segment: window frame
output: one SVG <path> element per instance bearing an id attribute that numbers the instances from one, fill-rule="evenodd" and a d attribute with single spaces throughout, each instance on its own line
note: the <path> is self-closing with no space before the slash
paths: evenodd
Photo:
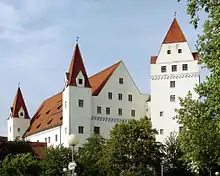
<path id="1" fill-rule="evenodd" d="M 176 100 L 176 96 L 174 95 L 170 95 L 170 102 L 175 102 Z"/>
<path id="2" fill-rule="evenodd" d="M 172 73 L 173 72 L 177 72 L 177 65 L 172 65 L 171 68 Z"/>
<path id="3" fill-rule="evenodd" d="M 167 66 L 161 66 L 161 73 L 166 73 L 167 71 Z"/>
<path id="4" fill-rule="evenodd" d="M 84 127 L 82 126 L 78 126 L 78 134 L 84 134 Z"/>
<path id="5" fill-rule="evenodd" d="M 97 106 L 97 114 L 101 114 L 102 109 L 101 106 Z"/>
<path id="6" fill-rule="evenodd" d="M 182 71 L 188 71 L 188 64 L 182 64 Z"/>
<path id="7" fill-rule="evenodd" d="M 124 84 L 124 80 L 121 76 L 119 79 L 119 84 Z"/>
<path id="8" fill-rule="evenodd" d="M 112 100 L 113 96 L 112 92 L 108 92 L 108 99 L 111 100 Z"/>
<path id="9" fill-rule="evenodd" d="M 171 53 L 171 49 L 168 49 L 167 52 L 168 55 L 172 54 Z"/>
<path id="10" fill-rule="evenodd" d="M 123 100 L 123 96 L 122 93 L 118 93 L 118 100 L 121 100 L 119 101 Z"/>
<path id="11" fill-rule="evenodd" d="M 118 108 L 118 116 L 122 116 L 123 114 L 123 112 L 122 108 Z"/>
<path id="12" fill-rule="evenodd" d="M 81 78 L 78 79 L 78 84 L 81 85 L 83 84 L 83 79 Z"/>
<path id="13" fill-rule="evenodd" d="M 178 50 L 178 54 L 181 54 L 182 53 L 182 49 L 180 47 Z"/>
<path id="14" fill-rule="evenodd" d="M 176 81 L 170 81 L 170 88 L 175 88 L 176 87 L 176 83 L 175 85 Z"/>
<path id="15" fill-rule="evenodd" d="M 110 115 L 111 114 L 111 110 L 110 107 L 106 107 L 106 115 Z M 108 112 L 109 112 L 109 113 L 108 114 Z"/>
<path id="16" fill-rule="evenodd" d="M 160 135 L 163 135 L 164 133 L 164 129 L 160 129 L 159 132 Z"/>
<path id="17" fill-rule="evenodd" d="M 164 111 L 160 111 L 160 117 L 163 117 L 164 115 Z"/>
<path id="18" fill-rule="evenodd" d="M 83 106 L 84 108 L 84 100 L 82 99 L 78 99 L 78 107 L 82 108 Z"/>
<path id="19" fill-rule="evenodd" d="M 94 134 L 100 134 L 100 127 L 98 126 L 94 126 L 94 129 L 93 127 Z"/>
<path id="20" fill-rule="evenodd" d="M 132 94 L 128 94 L 128 101 L 131 102 L 133 101 L 133 97 Z"/>
<path id="21" fill-rule="evenodd" d="M 136 113 L 134 108 L 133 110 L 132 108 L 131 112 L 131 116 L 134 117 L 135 117 L 136 114 L 134 113 Z"/>

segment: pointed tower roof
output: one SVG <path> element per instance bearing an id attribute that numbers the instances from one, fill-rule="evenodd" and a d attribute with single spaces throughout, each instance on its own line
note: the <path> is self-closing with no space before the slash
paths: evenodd
<path id="1" fill-rule="evenodd" d="M 12 116 L 13 117 L 19 118 L 17 117 L 19 117 L 19 113 L 18 115 L 20 109 L 23 108 L 25 114 L 25 118 L 30 119 L 25 103 L 23 97 L 20 87 L 19 86 L 13 103 L 13 104 L 11 108 Z"/>
<path id="2" fill-rule="evenodd" d="M 66 84 L 69 86 L 76 86 L 76 78 L 79 72 L 81 71 L 85 79 L 85 87 L 91 87 L 89 82 L 85 67 L 83 61 L 78 44 L 79 43 L 76 43 L 74 51 L 72 58 L 72 59 L 68 72 L 66 76 L 67 76 L 68 83 Z"/>
<path id="3" fill-rule="evenodd" d="M 169 29 L 163 42 L 163 44 L 172 43 L 182 42 L 186 42 L 187 41 L 179 25 L 177 20 L 176 19 L 175 17 Z"/>

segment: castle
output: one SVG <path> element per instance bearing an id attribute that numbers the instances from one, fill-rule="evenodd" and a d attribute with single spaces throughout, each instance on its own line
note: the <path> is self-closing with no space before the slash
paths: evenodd
<path id="1" fill-rule="evenodd" d="M 48 146 L 56 146 L 60 144 L 68 146 L 68 138 L 69 134 L 76 134 L 79 138 L 81 146 L 89 136 L 93 133 L 99 134 L 105 138 L 108 138 L 110 131 L 116 123 L 129 121 L 131 119 L 139 119 L 145 116 L 150 117 L 154 128 L 158 130 L 157 140 L 163 142 L 165 138 L 175 131 L 177 132 L 181 130 L 181 126 L 177 122 L 175 118 L 175 109 L 180 107 L 178 97 L 185 97 L 189 90 L 194 98 L 198 98 L 193 88 L 198 84 L 200 80 L 198 60 L 198 53 L 192 53 L 189 47 L 186 39 L 175 17 L 160 48 L 158 55 L 151 57 L 150 83 L 151 95 L 142 94 L 136 86 L 123 61 L 118 62 L 111 66 L 88 78 L 78 43 L 76 43 L 70 66 L 68 71 L 65 75 L 65 82 L 64 89 L 60 92 L 42 102 L 34 116 L 30 118 L 22 93 L 19 87 L 8 117 L 8 140 L 13 140 L 18 137 L 35 142 L 46 142 Z"/>

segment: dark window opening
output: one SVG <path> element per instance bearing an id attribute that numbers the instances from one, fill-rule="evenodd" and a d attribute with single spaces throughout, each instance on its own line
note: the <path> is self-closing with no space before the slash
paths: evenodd
<path id="1" fill-rule="evenodd" d="M 161 71 L 162 73 L 166 72 L 166 66 L 161 66 Z"/>
<path id="2" fill-rule="evenodd" d="M 96 134 L 100 134 L 100 127 L 95 126 L 94 129 L 94 133 Z"/>
<path id="3" fill-rule="evenodd" d="M 78 132 L 79 134 L 83 134 L 83 130 L 84 130 L 83 126 L 79 126 L 78 128 Z"/>

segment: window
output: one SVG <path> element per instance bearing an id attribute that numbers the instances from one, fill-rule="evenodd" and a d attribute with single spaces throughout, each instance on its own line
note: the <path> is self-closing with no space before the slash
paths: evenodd
<path id="1" fill-rule="evenodd" d="M 20 112 L 20 116 L 23 116 L 23 112 Z"/>
<path id="2" fill-rule="evenodd" d="M 83 134 L 83 128 L 84 130 L 83 126 L 79 126 L 78 128 L 78 132 L 79 134 Z"/>
<path id="3" fill-rule="evenodd" d="M 118 110 L 118 115 L 121 116 L 122 116 L 122 109 L 120 107 Z"/>
<path id="4" fill-rule="evenodd" d="M 101 106 L 97 106 L 97 114 L 101 114 Z"/>
<path id="5" fill-rule="evenodd" d="M 187 71 L 188 69 L 188 64 L 184 64 L 183 63 L 182 68 L 183 71 Z"/>
<path id="6" fill-rule="evenodd" d="M 48 143 L 50 143 L 50 137 L 48 137 Z"/>
<path id="7" fill-rule="evenodd" d="M 47 143 L 47 138 L 45 138 L 45 142 Z"/>
<path id="8" fill-rule="evenodd" d="M 175 88 L 175 81 L 170 81 L 170 88 Z"/>
<path id="9" fill-rule="evenodd" d="M 78 79 L 78 82 L 81 86 L 83 83 L 83 79 Z"/>
<path id="10" fill-rule="evenodd" d="M 65 127 L 65 135 L 67 135 L 67 127 Z"/>
<path id="11" fill-rule="evenodd" d="M 179 128 L 179 133 L 181 133 L 183 128 L 182 126 L 180 127 Z"/>
<path id="12" fill-rule="evenodd" d="M 172 65 L 172 72 L 176 72 L 177 70 L 177 65 Z"/>
<path id="13" fill-rule="evenodd" d="M 164 133 L 164 129 L 160 129 L 160 135 L 163 135 Z"/>
<path id="14" fill-rule="evenodd" d="M 134 117 L 135 117 L 135 110 L 131 110 L 131 116 Z"/>
<path id="15" fill-rule="evenodd" d="M 128 96 L 128 101 L 132 101 L 132 95 L 130 93 Z"/>
<path id="16" fill-rule="evenodd" d="M 94 129 L 94 133 L 96 134 L 100 134 L 100 127 L 95 126 Z"/>
<path id="17" fill-rule="evenodd" d="M 78 100 L 78 105 L 79 107 L 83 107 L 84 101 L 81 99 Z"/>
<path id="18" fill-rule="evenodd" d="M 162 117 L 164 113 L 163 111 L 160 111 L 160 117 Z"/>
<path id="19" fill-rule="evenodd" d="M 166 66 L 161 66 L 161 71 L 162 73 L 166 72 Z"/>
<path id="20" fill-rule="evenodd" d="M 55 142 L 59 141 L 58 140 L 58 135 L 55 135 Z"/>
<path id="21" fill-rule="evenodd" d="M 106 107 L 106 114 L 110 114 L 110 107 Z"/>
<path id="22" fill-rule="evenodd" d="M 36 141 L 39 142 L 39 140 Z"/>
<path id="23" fill-rule="evenodd" d="M 118 100 L 122 100 L 122 93 L 119 93 L 118 96 Z"/>
<path id="24" fill-rule="evenodd" d="M 182 49 L 178 49 L 178 53 L 182 53 Z"/>
<path id="25" fill-rule="evenodd" d="M 112 97 L 112 92 L 108 92 L 108 99 L 110 99 L 111 101 Z"/>
<path id="26" fill-rule="evenodd" d="M 123 84 L 123 78 L 119 78 L 119 84 Z"/>
<path id="27" fill-rule="evenodd" d="M 167 54 L 171 54 L 171 50 L 167 50 Z"/>
<path id="28" fill-rule="evenodd" d="M 175 102 L 175 95 L 170 95 L 170 102 Z"/>
<path id="29" fill-rule="evenodd" d="M 11 126 L 10 128 L 10 133 L 11 131 Z"/>
<path id="30" fill-rule="evenodd" d="M 20 128 L 18 128 L 17 131 L 20 132 Z"/>
<path id="31" fill-rule="evenodd" d="M 67 108 L 67 101 L 65 101 L 65 108 Z"/>

